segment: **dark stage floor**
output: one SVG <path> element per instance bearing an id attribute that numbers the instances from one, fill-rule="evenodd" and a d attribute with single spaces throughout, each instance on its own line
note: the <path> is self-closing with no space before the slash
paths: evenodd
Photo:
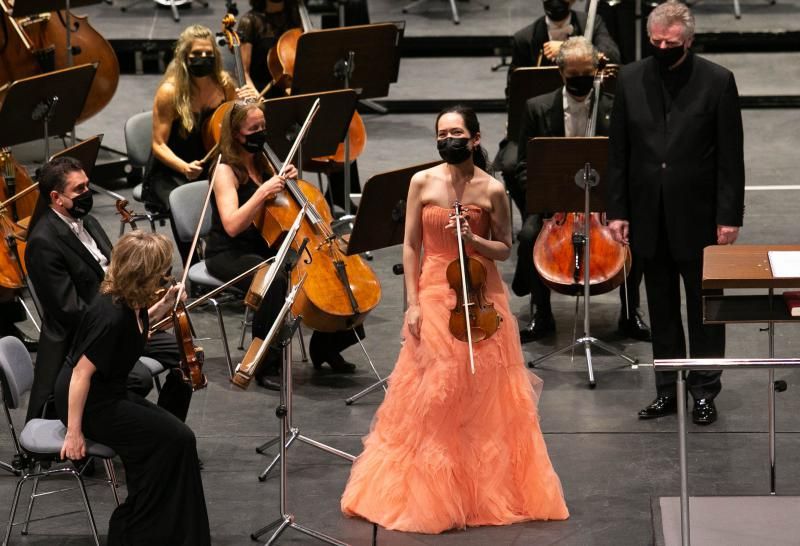
<path id="1" fill-rule="evenodd" d="M 428 536 L 379 531 L 377 542 L 381 546 L 586 545 L 635 546 L 653 544 L 662 531 L 653 521 L 658 497 L 679 495 L 676 418 L 645 422 L 637 420 L 636 413 L 654 394 L 652 370 L 645 364 L 634 370 L 612 357 L 596 357 L 597 389 L 588 390 L 584 359 L 567 355 L 549 361 L 537 372 L 545 382 L 539 413 L 550 455 L 561 478 L 571 515 L 569 521 L 528 523 L 499 528 L 481 528 Z M 246 393 L 229 385 L 214 315 L 206 310 L 192 315 L 207 355 L 208 389 L 195 395 L 188 420 L 197 436 L 214 545 L 249 545 L 249 534 L 278 515 L 278 475 L 262 483 L 256 477 L 270 459 L 257 454 L 254 448 L 277 432 L 276 394 L 253 385 Z M 762 495 L 768 493 L 767 374 L 747 371 L 725 374 L 718 404 L 720 420 L 708 428 L 689 427 L 690 487 L 695 495 Z M 800 146 L 800 110 L 748 110 L 744 112 L 747 175 L 746 214 L 741 243 L 797 243 L 797 150 Z M 359 365 L 355 376 L 339 376 L 314 371 L 309 364 L 295 361 L 295 423 L 303 434 L 356 455 L 383 393 L 377 392 L 348 407 L 343 400 L 371 384 L 375 379 L 358 348 L 351 348 L 345 356 Z M 338 503 L 349 471 L 349 463 L 306 445 L 294 445 L 289 452 L 289 506 L 300 522 L 356 546 L 371 545 L 372 527 L 367 522 L 342 517 Z M 391 91 L 401 98 L 500 98 L 505 75 L 489 72 L 489 58 L 473 62 L 467 59 L 415 60 L 401 63 L 401 82 Z M 358 164 L 363 177 L 436 158 L 432 131 L 433 115 L 366 115 L 369 143 Z M 366 347 L 382 376 L 390 373 L 399 349 L 403 286 L 390 268 L 400 261 L 400 248 L 378 251 L 372 264 L 383 284 L 383 300 L 366 322 Z M 162 9 L 155 18 L 147 3 L 124 15 L 106 4 L 76 11 L 92 13 L 92 22 L 103 31 L 140 38 L 174 38 L 182 25 L 200 21 L 216 27 L 224 6 L 222 0 L 213 0 L 211 8 L 183 10 L 184 20 L 177 26 Z M 715 57 L 735 71 L 742 93 L 766 95 L 798 94 L 800 79 L 795 54 L 749 55 Z M 789 391 L 778 394 L 778 494 L 800 496 L 800 424 L 799 371 L 777 374 L 789 383 Z M 150 108 L 158 76 L 123 76 L 116 98 L 106 110 L 77 129 L 80 137 L 104 132 L 107 145 L 123 150 L 122 124 L 130 115 Z M 698 27 L 721 29 L 745 24 L 752 29 L 800 26 L 798 2 L 783 1 L 772 7 L 759 0 L 745 0 L 742 21 L 733 20 L 731 2 L 706 0 L 697 7 Z M 12 544 L 43 545 L 91 544 L 84 516 L 75 514 L 33 523 L 29 537 L 13 536 Z M 595 298 L 592 312 L 595 334 L 647 362 L 651 361 L 650 345 L 619 338 L 615 333 L 618 309 L 616 293 Z M 481 34 L 510 33 L 540 11 L 539 2 L 497 1 L 481 19 Z M 755 325 L 728 327 L 728 356 L 765 357 L 768 336 Z M 523 346 L 528 359 L 570 342 L 574 304 L 569 297 L 553 296 L 559 335 L 555 339 Z M 476 32 L 468 22 L 479 15 L 466 15 L 460 28 L 448 23 L 445 2 L 435 2 L 438 16 L 408 15 L 410 33 L 448 34 Z M 504 133 L 505 115 L 481 115 L 484 144 L 492 155 Z M 38 517 L 80 507 L 75 492 L 37 500 Z M 105 533 L 113 502 L 106 488 L 92 488 L 90 494 L 101 533 Z M 779 325 L 776 340 L 776 356 L 795 356 L 800 346 L 794 325 Z M 97 196 L 94 211 L 114 240 L 119 228 L 112 200 Z M 231 347 L 238 345 L 242 307 L 231 303 L 224 308 Z M 5 524 L 15 479 L 0 472 L 0 526 Z M 374 20 L 400 18 L 400 2 L 370 1 Z M 281 538 L 281 544 L 314 544 L 311 538 L 289 531 Z M 512 297 L 511 303 L 521 322 L 527 320 L 527 299 Z M 7 433 L 0 433 L 0 460 L 10 459 L 11 445 Z M 510 281 L 514 260 L 500 264 L 506 281 Z M 113 187 L 128 197 L 131 191 L 120 183 Z M 24 412 L 13 414 L 19 425 Z"/>

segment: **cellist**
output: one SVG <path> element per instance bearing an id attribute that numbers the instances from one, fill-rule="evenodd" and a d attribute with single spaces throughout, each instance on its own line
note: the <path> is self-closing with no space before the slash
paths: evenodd
<path id="1" fill-rule="evenodd" d="M 524 110 L 520 134 L 517 142 L 518 152 L 517 185 L 524 190 L 529 182 L 527 179 L 527 163 L 526 152 L 528 140 L 535 137 L 562 137 L 585 136 L 592 101 L 590 93 L 594 77 L 598 69 L 599 53 L 585 37 L 572 37 L 562 44 L 556 60 L 565 85 L 555 91 L 528 100 Z M 526 217 L 519 235 L 518 259 L 511 289 L 519 296 L 531 294 L 533 311 L 530 323 L 519 332 L 523 343 L 541 339 L 555 332 L 555 323 L 550 304 L 550 290 L 544 284 L 534 266 L 532 256 L 534 244 L 542 227 L 542 216 L 537 214 Z M 620 334 L 639 340 L 650 341 L 650 329 L 639 314 L 639 287 L 642 277 L 642 269 L 634 253 L 632 268 L 625 285 L 620 287 L 621 308 L 618 326 Z M 602 95 L 598 106 L 597 135 L 608 135 L 610 115 L 613 100 L 609 95 Z"/>
<path id="2" fill-rule="evenodd" d="M 232 77 L 223 69 L 222 57 L 211 30 L 201 25 L 191 25 L 182 32 L 175 46 L 174 55 L 155 94 L 153 112 L 152 155 L 144 177 L 143 198 L 149 210 L 158 211 L 169 211 L 169 193 L 180 184 L 205 177 L 206 169 L 201 160 L 207 155 L 201 136 L 204 122 L 222 102 L 236 98 L 255 98 L 256 91 L 248 85 L 236 90 Z M 181 255 L 184 259 L 188 254 L 188 244 L 182 244 L 173 228 L 173 235 Z"/>
<path id="3" fill-rule="evenodd" d="M 268 68 L 267 59 L 269 50 L 277 44 L 278 40 L 283 33 L 292 28 L 303 28 L 296 0 L 250 0 L 251 9 L 238 21 L 238 31 L 241 42 L 241 57 L 247 83 L 251 85 L 260 92 L 273 80 Z M 268 97 L 281 96 L 284 91 L 278 88 L 273 88 L 264 96 Z"/>
<path id="4" fill-rule="evenodd" d="M 267 123 L 259 103 L 237 101 L 223 123 L 220 141 L 221 162 L 215 182 L 214 197 L 211 201 L 212 225 L 206 248 L 206 264 L 210 273 L 224 282 L 275 254 L 252 223 L 263 208 L 264 204 L 283 191 L 286 179 L 297 177 L 297 169 L 292 166 L 288 168 L 285 178 L 276 176 L 261 152 L 266 139 Z M 353 373 L 356 365 L 344 360 L 340 352 L 357 341 L 352 331 L 327 333 L 314 331 L 310 341 L 310 357 L 316 369 L 326 362 L 334 373 Z M 253 336 L 263 339 L 284 302 L 288 280 L 282 273 L 276 279 L 253 318 L 252 328 Z M 271 348 L 265 362 L 261 365 L 256 376 L 257 383 L 266 389 L 279 390 L 280 384 L 274 379 L 280 374 L 281 352 Z M 240 286 L 246 291 L 251 283 L 248 279 Z M 357 331 L 363 339 L 363 330 L 360 326 Z"/>

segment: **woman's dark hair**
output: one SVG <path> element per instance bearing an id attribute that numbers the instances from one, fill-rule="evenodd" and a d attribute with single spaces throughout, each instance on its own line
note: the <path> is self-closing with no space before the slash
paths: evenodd
<path id="1" fill-rule="evenodd" d="M 452 106 L 446 107 L 440 111 L 436 118 L 434 131 L 438 132 L 438 124 L 441 117 L 446 114 L 453 113 L 460 115 L 464 122 L 466 128 L 472 137 L 480 131 L 480 125 L 475 111 L 471 108 L 462 104 L 458 104 Z M 474 149 L 472 158 L 474 164 L 483 170 L 488 172 L 491 168 L 487 158 L 487 154 L 485 150 L 481 145 Z"/>
<path id="2" fill-rule="evenodd" d="M 266 1 L 268 0 L 250 0 L 250 5 L 253 10 L 261 11 L 265 11 L 266 9 Z"/>
<path id="3" fill-rule="evenodd" d="M 67 177 L 70 173 L 83 170 L 83 166 L 81 162 L 71 157 L 64 156 L 53 159 L 37 170 L 37 177 L 39 194 L 35 208 L 28 226 L 29 235 L 50 204 L 50 192 L 55 191 L 61 193 L 65 189 Z"/>

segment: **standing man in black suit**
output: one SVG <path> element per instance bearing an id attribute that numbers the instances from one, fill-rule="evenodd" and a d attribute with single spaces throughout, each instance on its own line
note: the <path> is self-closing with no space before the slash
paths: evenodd
<path id="1" fill-rule="evenodd" d="M 565 85 L 552 92 L 532 98 L 527 101 L 520 133 L 517 143 L 518 150 L 516 183 L 523 193 L 527 190 L 527 142 L 534 137 L 581 137 L 586 135 L 586 129 L 592 106 L 591 92 L 594 78 L 598 70 L 599 54 L 589 41 L 582 37 L 573 37 L 564 42 L 556 59 L 558 67 Z M 542 228 L 543 215 L 535 214 L 526 217 L 519 235 L 518 255 L 512 289 L 517 296 L 531 294 L 533 311 L 529 325 L 520 330 L 521 342 L 525 343 L 543 338 L 555 331 L 555 323 L 550 304 L 550 290 L 542 281 L 534 266 L 532 256 L 534 244 Z M 622 334 L 637 339 L 649 341 L 651 332 L 639 315 L 639 287 L 641 280 L 641 267 L 634 253 L 634 262 L 627 280 L 627 299 L 625 287 L 620 288 L 621 307 L 619 329 Z M 613 98 L 607 94 L 600 94 L 596 134 L 600 136 L 608 135 Z M 526 210 L 523 201 L 522 210 Z"/>
<path id="2" fill-rule="evenodd" d="M 96 295 L 109 263 L 112 247 L 110 240 L 97 220 L 89 214 L 92 207 L 92 194 L 81 163 L 69 157 L 60 157 L 42 167 L 39 176 L 40 197 L 30 223 L 25 259 L 30 281 L 42 306 L 43 323 L 26 420 L 41 416 L 45 403 L 54 391 L 55 382 L 70 349 L 74 335 L 86 310 Z M 183 384 L 174 372 L 170 372 L 159 398 L 159 405 L 185 420 L 192 389 Z M 169 368 L 177 367 L 179 356 L 175 339 L 171 334 L 160 332 L 151 336 L 145 348 L 145 354 Z M 152 381 L 149 370 L 139 361 L 129 376 L 127 388 L 145 397 L 150 390 Z"/>
<path id="3" fill-rule="evenodd" d="M 702 325 L 702 262 L 704 246 L 734 243 L 743 220 L 744 194 L 743 131 L 736 84 L 731 71 L 694 55 L 690 49 L 694 33 L 694 19 L 688 7 L 672 0 L 655 8 L 648 18 L 648 33 L 655 50 L 654 56 L 624 67 L 619 74 L 612 118 L 606 206 L 613 236 L 645 259 L 644 272 L 653 337 L 653 356 L 657 359 L 686 357 L 686 347 L 681 316 L 680 282 L 682 278 L 686 295 L 690 354 L 692 358 L 725 356 L 725 327 Z M 690 372 L 687 382 L 694 400 L 693 419 L 696 424 L 711 424 L 718 418 L 713 398 L 721 391 L 720 372 Z M 676 373 L 656 373 L 657 399 L 638 413 L 641 419 L 655 418 L 676 412 Z"/>

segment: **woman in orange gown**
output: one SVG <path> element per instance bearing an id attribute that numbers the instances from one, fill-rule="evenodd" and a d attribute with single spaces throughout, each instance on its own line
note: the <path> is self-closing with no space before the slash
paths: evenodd
<path id="1" fill-rule="evenodd" d="M 362 454 L 356 459 L 340 505 L 347 516 L 359 516 L 392 530 L 431 533 L 472 526 L 509 524 L 529 520 L 562 520 L 569 517 L 560 482 L 550 462 L 538 421 L 537 402 L 542 382 L 525 368 L 515 317 L 509 309 L 507 290 L 493 262 L 509 258 L 511 243 L 510 211 L 503 184 L 485 173 L 486 159 L 480 147 L 479 123 L 473 110 L 458 106 L 443 111 L 436 120 L 437 146 L 445 163 L 413 175 L 408 196 L 403 254 L 408 308 L 402 333 L 404 342 L 389 384 L 388 394 L 375 417 Z M 457 199 L 467 208 L 462 230 L 468 254 L 480 260 L 487 270 L 486 298 L 504 319 L 498 331 L 489 338 L 474 344 L 475 374 L 470 373 L 468 347 L 449 333 L 448 320 L 457 299 L 446 278 L 446 267 L 458 254 L 452 206 Z"/>

